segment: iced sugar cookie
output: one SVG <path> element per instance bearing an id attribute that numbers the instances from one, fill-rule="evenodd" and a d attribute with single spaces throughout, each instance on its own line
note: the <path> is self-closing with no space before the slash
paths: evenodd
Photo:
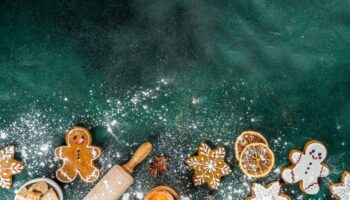
<path id="1" fill-rule="evenodd" d="M 101 149 L 95 146 L 91 146 L 92 138 L 90 132 L 86 129 L 82 127 L 74 127 L 68 131 L 65 138 L 67 146 L 62 146 L 55 149 L 55 156 L 59 159 L 63 161 L 62 166 L 56 172 L 56 176 L 58 180 L 65 183 L 74 181 L 78 174 L 84 182 L 89 183 L 96 181 L 100 175 L 100 171 L 95 167 L 94 162 L 99 157 L 101 153 Z"/>
<path id="2" fill-rule="evenodd" d="M 10 189 L 12 186 L 12 176 L 16 174 L 18 174 L 22 172 L 24 168 L 24 165 L 20 162 L 14 159 L 14 157 L 15 151 L 14 146 L 7 146 L 7 147 L 0 149 L 0 187 L 6 189 Z"/>
<path id="3" fill-rule="evenodd" d="M 296 150 L 292 150 L 290 153 L 289 158 L 292 163 L 292 165 L 282 170 L 281 175 L 282 179 L 287 183 L 292 184 L 300 182 L 300 187 L 302 191 L 308 194 L 313 195 L 319 193 L 320 186 L 318 182 L 318 178 L 328 176 L 329 172 L 329 168 L 323 163 L 322 163 L 325 159 L 327 155 L 327 151 L 324 145 L 317 141 L 311 141 L 306 144 L 304 148 L 304 152 Z"/>
<path id="4" fill-rule="evenodd" d="M 343 172 L 341 180 L 341 183 L 333 184 L 330 186 L 330 190 L 333 195 L 334 195 L 337 200 L 349 200 L 350 198 L 350 173 L 345 171 L 346 172 Z"/>
<path id="5" fill-rule="evenodd" d="M 276 181 L 269 184 L 265 187 L 264 186 L 257 183 L 253 183 L 251 191 L 252 191 L 252 195 L 246 198 L 246 200 L 291 200 L 291 198 L 287 195 L 280 193 L 281 187 L 280 183 Z"/>
<path id="6" fill-rule="evenodd" d="M 221 147 L 218 147 L 213 151 L 207 144 L 201 143 L 198 150 L 198 156 L 193 156 L 187 159 L 186 163 L 193 169 L 195 170 L 195 173 L 193 179 L 195 186 L 201 185 L 207 183 L 211 189 L 217 189 L 220 183 L 222 176 L 228 176 L 231 172 L 230 166 L 226 164 L 224 160 L 225 158 L 225 149 Z"/>

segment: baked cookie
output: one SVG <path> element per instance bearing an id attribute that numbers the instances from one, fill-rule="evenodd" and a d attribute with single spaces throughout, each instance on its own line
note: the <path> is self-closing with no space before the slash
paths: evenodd
<path id="1" fill-rule="evenodd" d="M 8 146 L 1 149 L 0 150 L 0 187 L 6 189 L 10 189 L 12 186 L 12 177 L 13 175 L 18 174 L 22 172 L 24 168 L 24 165 L 20 162 L 14 159 L 14 157 L 15 151 L 14 146 Z"/>
<path id="2" fill-rule="evenodd" d="M 217 189 L 220 183 L 222 176 L 227 176 L 232 172 L 229 166 L 224 162 L 225 156 L 225 149 L 221 147 L 218 147 L 213 151 L 207 144 L 201 143 L 198 150 L 198 156 L 193 156 L 187 159 L 186 163 L 193 169 L 195 170 L 195 173 L 193 179 L 195 186 L 201 185 L 207 183 L 211 189 Z"/>
<path id="3" fill-rule="evenodd" d="M 333 195 L 334 195 L 337 200 L 349 200 L 350 198 L 350 173 L 345 171 L 346 172 L 343 172 L 341 180 L 341 183 L 333 184 L 330 186 L 330 190 Z"/>
<path id="4" fill-rule="evenodd" d="M 57 179 L 61 181 L 66 183 L 74 181 L 78 174 L 84 182 L 89 183 L 96 181 L 100 175 L 100 171 L 95 167 L 94 162 L 101 154 L 101 148 L 95 146 L 91 146 L 92 138 L 90 132 L 86 129 L 82 127 L 74 127 L 68 131 L 65 138 L 67 146 L 62 146 L 55 149 L 55 156 L 59 159 L 63 161 L 61 168 L 56 171 L 56 175 Z"/>
<path id="5" fill-rule="evenodd" d="M 279 182 L 276 181 L 269 184 L 265 187 L 263 185 L 256 183 L 254 183 L 253 182 L 251 191 L 252 195 L 246 198 L 246 200 L 291 200 L 291 198 L 287 195 L 280 193 L 281 186 Z"/>
<path id="6" fill-rule="evenodd" d="M 296 150 L 292 150 L 289 155 L 289 158 L 292 163 L 292 165 L 282 170 L 281 175 L 282 179 L 287 183 L 292 184 L 300 182 L 300 187 L 302 191 L 308 194 L 313 195 L 317 194 L 320 190 L 320 186 L 318 182 L 318 178 L 328 176 L 329 172 L 329 168 L 323 163 L 322 163 L 325 159 L 327 155 L 327 151 L 325 146 L 321 143 L 317 141 L 311 141 L 306 144 L 304 148 L 304 152 Z"/>

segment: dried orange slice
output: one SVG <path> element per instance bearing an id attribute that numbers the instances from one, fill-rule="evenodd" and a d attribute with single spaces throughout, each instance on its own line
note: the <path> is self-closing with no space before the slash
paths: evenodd
<path id="1" fill-rule="evenodd" d="M 235 157 L 239 162 L 241 154 L 247 145 L 254 143 L 262 143 L 266 145 L 268 145 L 268 144 L 266 140 L 260 133 L 253 131 L 245 131 L 241 133 L 241 134 L 237 139 L 235 143 Z"/>
<path id="2" fill-rule="evenodd" d="M 250 177 L 257 178 L 265 177 L 265 176 L 269 174 L 274 166 L 275 158 L 274 159 L 274 154 L 268 146 L 262 143 L 252 143 L 254 144 L 249 144 L 243 151 L 241 156 L 239 165 L 244 174 Z"/>

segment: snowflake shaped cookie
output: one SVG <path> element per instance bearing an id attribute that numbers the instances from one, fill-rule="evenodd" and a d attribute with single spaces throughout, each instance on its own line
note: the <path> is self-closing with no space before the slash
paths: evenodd
<path id="1" fill-rule="evenodd" d="M 345 172 L 342 174 L 341 183 L 336 184 L 332 184 L 330 187 L 330 190 L 332 194 L 337 198 L 335 199 L 342 200 L 349 200 L 350 198 L 350 174 L 349 172 Z"/>
<path id="2" fill-rule="evenodd" d="M 0 187 L 4 188 L 5 189 L 10 189 L 12 186 L 12 176 L 16 174 L 18 174 L 22 172 L 24 168 L 24 165 L 20 162 L 14 159 L 15 149 L 14 151 L 14 146 L 8 146 L 0 150 Z"/>
<path id="3" fill-rule="evenodd" d="M 279 182 L 272 182 L 265 187 L 262 185 L 255 183 L 253 183 L 252 188 L 252 196 L 247 197 L 246 200 L 290 200 L 292 199 L 288 196 L 280 193 L 281 186 Z"/>
<path id="4" fill-rule="evenodd" d="M 205 143 L 201 143 L 198 150 L 198 156 L 193 156 L 187 159 L 186 163 L 193 169 L 195 170 L 195 173 L 193 179 L 195 185 L 198 186 L 207 183 L 211 189 L 217 189 L 220 183 L 221 177 L 229 175 L 232 172 L 228 164 L 226 164 L 224 160 L 225 156 L 225 149 L 221 147 L 217 147 L 214 151 Z"/>

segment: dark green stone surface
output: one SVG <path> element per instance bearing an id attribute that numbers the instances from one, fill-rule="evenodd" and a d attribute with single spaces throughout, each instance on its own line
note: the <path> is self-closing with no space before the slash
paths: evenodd
<path id="1" fill-rule="evenodd" d="M 350 2 L 345 0 L 319 1 L 268 1 L 262 0 L 246 1 L 183 1 L 179 0 L 147 1 L 47 1 L 1 0 L 0 8 L 0 146 L 15 145 L 18 153 L 16 157 L 25 163 L 26 169 L 22 174 L 15 176 L 13 189 L 9 190 L 0 189 L 0 199 L 13 199 L 15 190 L 27 181 L 37 177 L 52 177 L 60 163 L 54 159 L 54 148 L 64 143 L 65 130 L 76 124 L 82 124 L 91 129 L 94 139 L 94 144 L 102 147 L 104 151 L 97 163 L 104 174 L 114 164 L 126 162 L 138 145 L 147 140 L 151 141 L 155 148 L 151 156 L 134 172 L 135 182 L 123 199 L 140 199 L 143 194 L 156 185 L 164 184 L 174 187 L 182 196 L 198 200 L 209 194 L 215 195 L 218 199 L 244 199 L 249 193 L 249 185 L 253 182 L 266 183 L 279 179 L 278 170 L 289 165 L 288 154 L 292 148 L 301 149 L 309 139 L 320 140 L 328 147 L 329 155 L 326 161 L 331 170 L 330 176 L 322 180 L 322 188 L 317 196 L 302 195 L 297 185 L 284 186 L 285 192 L 295 199 L 332 199 L 327 188 L 332 182 L 337 182 L 343 170 L 350 170 Z M 244 177 L 233 157 L 234 153 L 232 145 L 239 133 L 248 128 L 263 132 L 276 156 L 275 170 L 266 178 L 255 180 Z M 191 181 L 192 171 L 185 167 L 184 161 L 189 155 L 194 154 L 200 141 L 207 141 L 213 148 L 218 145 L 226 147 L 227 161 L 232 167 L 234 173 L 223 179 L 219 190 L 211 191 L 207 186 L 194 187 Z M 163 177 L 153 178 L 148 175 L 148 164 L 153 156 L 162 154 L 169 156 L 171 170 Z M 62 185 L 66 200 L 81 199 L 93 185 L 83 184 L 78 180 L 70 184 Z"/>

